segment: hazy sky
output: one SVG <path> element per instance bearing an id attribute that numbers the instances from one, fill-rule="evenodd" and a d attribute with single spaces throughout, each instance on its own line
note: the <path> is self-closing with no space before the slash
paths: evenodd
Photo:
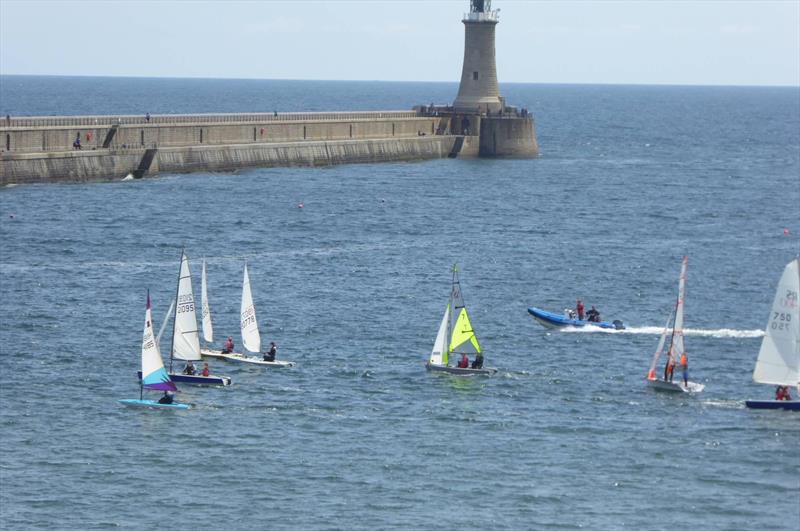
<path id="1" fill-rule="evenodd" d="M 460 81 L 464 28 L 460 21 L 469 4 L 467 0 L 429 1 L 164 1 L 0 0 L 0 74 L 29 74 L 353 80 Z M 656 1 L 528 1 L 494 0 L 493 7 L 501 9 L 496 41 L 499 82 L 780 85 L 800 85 L 800 0 L 765 1 Z"/>

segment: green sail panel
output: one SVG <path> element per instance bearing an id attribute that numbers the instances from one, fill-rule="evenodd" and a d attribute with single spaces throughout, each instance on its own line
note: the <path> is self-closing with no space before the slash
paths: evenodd
<path id="1" fill-rule="evenodd" d="M 458 316 L 453 327 L 449 351 L 462 353 L 473 354 L 480 353 L 481 349 L 467 313 L 466 308 L 462 307 L 458 312 Z"/>

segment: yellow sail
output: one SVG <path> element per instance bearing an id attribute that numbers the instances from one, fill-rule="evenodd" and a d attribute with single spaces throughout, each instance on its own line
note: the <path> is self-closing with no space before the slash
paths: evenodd
<path id="1" fill-rule="evenodd" d="M 453 327 L 449 349 L 450 352 L 456 351 L 470 353 L 480 353 L 481 349 L 468 316 L 466 308 L 461 307 L 458 317 Z"/>

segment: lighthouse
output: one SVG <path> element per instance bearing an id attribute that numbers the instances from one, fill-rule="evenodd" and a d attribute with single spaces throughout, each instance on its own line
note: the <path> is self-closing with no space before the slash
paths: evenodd
<path id="1" fill-rule="evenodd" d="M 505 104 L 499 93 L 496 69 L 495 54 L 495 28 L 499 21 L 498 10 L 491 10 L 491 0 L 470 0 L 470 12 L 465 15 L 462 21 L 465 26 L 465 41 L 462 74 L 458 94 L 453 105 L 457 112 L 484 112 L 488 114 L 500 111 Z"/>

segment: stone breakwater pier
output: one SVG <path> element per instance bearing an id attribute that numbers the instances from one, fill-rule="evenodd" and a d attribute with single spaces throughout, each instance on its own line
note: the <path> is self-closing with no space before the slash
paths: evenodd
<path id="1" fill-rule="evenodd" d="M 130 175 L 137 178 L 161 172 L 228 171 L 251 167 L 288 166 L 313 166 L 352 163 L 419 160 L 452 157 L 531 156 L 535 140 L 532 120 L 511 109 L 503 116 L 455 112 L 451 109 L 426 107 L 410 111 L 309 113 L 223 114 L 134 116 L 27 117 L 0 119 L 0 185 L 46 182 L 102 180 L 118 180 Z"/>
<path id="2" fill-rule="evenodd" d="M 0 124 L 0 185 L 60 181 L 113 180 L 129 177 L 137 178 L 160 172 L 227 171 L 250 167 L 287 166 L 311 166 L 368 162 L 408 161 L 450 157 L 535 157 L 538 153 L 533 118 L 527 110 L 509 106 L 499 92 L 495 58 L 495 33 L 499 10 L 491 10 L 491 0 L 471 0 L 469 13 L 464 14 L 465 35 L 464 58 L 458 95 L 451 106 L 421 105 L 409 111 L 306 113 L 208 114 L 184 115 L 7 117 Z"/>

